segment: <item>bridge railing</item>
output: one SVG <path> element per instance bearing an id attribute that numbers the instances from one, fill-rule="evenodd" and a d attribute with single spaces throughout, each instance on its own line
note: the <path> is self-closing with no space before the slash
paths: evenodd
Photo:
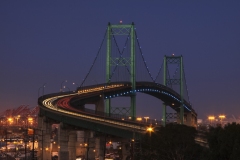
<path id="1" fill-rule="evenodd" d="M 172 89 L 164 85 L 158 83 L 152 82 L 153 83 L 143 81 L 141 82 L 137 82 L 137 86 L 138 85 L 140 86 L 144 84 L 144 86 L 147 86 L 157 88 L 161 88 L 161 89 L 166 91 L 166 92 L 170 93 L 176 97 L 180 100 L 181 100 L 181 98 L 180 94 L 175 91 Z M 196 113 L 192 107 L 192 106 L 189 102 L 184 99 L 183 102 L 192 112 L 196 114 Z"/>

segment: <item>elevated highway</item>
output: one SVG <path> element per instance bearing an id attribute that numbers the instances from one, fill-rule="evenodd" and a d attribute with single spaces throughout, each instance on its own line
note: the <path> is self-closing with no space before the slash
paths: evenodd
<path id="1" fill-rule="evenodd" d="M 63 92 L 45 95 L 38 99 L 38 103 L 40 107 L 40 115 L 41 115 L 59 122 L 65 124 L 74 126 L 99 132 L 113 135 L 126 138 L 130 138 L 140 135 L 145 132 L 150 125 L 154 127 L 161 127 L 161 122 L 150 123 L 152 121 L 144 122 L 140 122 L 136 120 L 136 117 L 125 117 L 121 115 L 111 114 L 106 114 L 104 111 L 104 99 L 114 98 L 124 96 L 129 96 L 138 92 L 141 92 L 155 97 L 163 101 L 167 105 L 177 112 L 180 112 L 181 99 L 179 94 L 173 90 L 163 85 L 151 82 L 136 82 L 136 90 L 132 91 L 131 83 L 127 82 L 114 82 L 116 83 L 105 84 L 101 84 L 78 88 L 76 91 Z M 187 125 L 195 126 L 197 114 L 188 102 L 184 100 L 183 104 L 184 108 L 184 112 L 186 115 L 186 121 Z M 96 104 L 96 110 L 89 110 L 84 107 L 85 104 Z"/>

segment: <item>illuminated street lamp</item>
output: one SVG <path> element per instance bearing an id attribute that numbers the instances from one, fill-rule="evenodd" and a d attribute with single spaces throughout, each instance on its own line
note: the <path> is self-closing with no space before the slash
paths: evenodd
<path id="1" fill-rule="evenodd" d="M 67 86 L 63 86 L 64 89 L 67 88 L 69 92 L 70 90 Z"/>
<path id="2" fill-rule="evenodd" d="M 28 119 L 28 124 L 32 125 L 33 123 L 33 118 L 32 117 L 28 117 L 27 121 Z"/>
<path id="3" fill-rule="evenodd" d="M 48 83 L 44 83 L 42 87 L 43 88 L 42 91 L 42 95 L 44 95 L 44 91 L 45 85 Z"/>
<path id="4" fill-rule="evenodd" d="M 152 127 L 151 126 L 147 128 L 147 131 L 151 133 L 152 132 L 154 131 Z"/>
<path id="5" fill-rule="evenodd" d="M 63 83 L 68 81 L 66 80 L 65 80 L 61 82 L 61 85 L 60 92 L 64 91 L 63 90 Z"/>
<path id="6" fill-rule="evenodd" d="M 9 119 L 8 117 L 9 124 L 11 125 L 13 121 L 14 120 L 10 117 Z"/>
<path id="7" fill-rule="evenodd" d="M 76 85 L 77 85 L 78 88 L 80 85 L 74 82 L 71 84 Z"/>
<path id="8" fill-rule="evenodd" d="M 17 120 L 16 124 L 18 125 L 18 120 L 19 120 L 21 116 L 19 114 L 17 117 L 16 115 L 16 120 Z"/>
<path id="9" fill-rule="evenodd" d="M 222 126 L 222 120 L 227 117 L 224 115 L 219 115 L 219 116 L 221 123 Z"/>
<path id="10" fill-rule="evenodd" d="M 216 118 L 214 116 L 210 116 L 209 115 L 208 120 L 210 120 L 210 124 L 212 124 L 212 121 Z"/>
<path id="11" fill-rule="evenodd" d="M 143 118 L 139 117 L 135 119 L 138 121 L 142 121 L 142 119 Z"/>
<path id="12" fill-rule="evenodd" d="M 42 90 L 42 97 L 44 95 L 44 91 L 45 85 L 48 83 L 44 83 L 43 86 L 39 87 L 38 92 L 38 98 L 39 96 L 39 92 L 41 88 Z"/>
<path id="13" fill-rule="evenodd" d="M 151 148 L 151 133 L 155 131 L 154 130 L 152 126 L 150 126 L 147 128 L 147 132 L 149 132 L 150 136 L 150 150 Z"/>
<path id="14" fill-rule="evenodd" d="M 149 118 L 150 117 L 148 117 L 143 117 L 146 119 L 146 123 Z"/>

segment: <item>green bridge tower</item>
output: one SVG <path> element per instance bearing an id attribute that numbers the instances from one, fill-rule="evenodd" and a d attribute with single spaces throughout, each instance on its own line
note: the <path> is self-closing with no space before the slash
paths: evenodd
<path id="1" fill-rule="evenodd" d="M 130 71 L 131 77 L 130 79 L 132 87 L 131 97 L 131 101 L 130 116 L 133 118 L 137 117 L 136 116 L 136 95 L 135 91 L 136 87 L 136 80 L 135 61 L 135 36 L 134 23 L 130 24 L 122 24 L 120 21 L 120 24 L 114 25 L 108 23 L 107 36 L 107 47 L 106 66 L 106 82 L 109 83 L 110 83 L 111 79 L 111 67 L 115 66 L 119 61 L 123 61 L 121 59 L 110 56 L 112 55 L 111 50 L 112 52 L 111 38 L 114 36 L 121 36 L 123 35 L 130 36 L 131 45 L 130 52 L 130 61 L 125 61 L 129 63 L 120 64 L 123 65 L 129 65 L 131 69 Z M 107 99 L 105 102 L 105 112 L 108 114 L 110 114 L 111 108 L 111 99 Z M 120 57 L 123 59 L 124 59 L 124 57 Z M 115 63 L 110 63 L 113 62 Z"/>
<path id="2" fill-rule="evenodd" d="M 179 93 L 181 98 L 180 101 L 181 101 L 180 108 L 180 113 L 177 113 L 177 115 L 180 115 L 177 123 L 184 124 L 184 113 L 183 100 L 184 102 L 183 96 L 184 92 L 183 94 L 183 57 L 181 56 L 177 56 L 171 55 L 173 56 L 166 56 L 165 54 L 164 59 L 164 66 L 163 85 L 168 86 L 169 84 L 176 85 L 180 85 L 180 89 Z M 180 68 L 180 78 L 172 78 L 169 76 L 167 76 L 168 66 L 170 64 L 178 64 L 178 65 Z M 163 106 L 162 121 L 162 125 L 165 126 L 166 124 L 166 105 L 164 102 Z M 177 117 L 178 119 L 178 116 Z"/>

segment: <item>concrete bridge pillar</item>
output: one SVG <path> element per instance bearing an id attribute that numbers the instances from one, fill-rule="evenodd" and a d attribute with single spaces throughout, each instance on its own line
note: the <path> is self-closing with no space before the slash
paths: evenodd
<path id="1" fill-rule="evenodd" d="M 84 144 L 84 131 L 78 131 L 76 132 L 77 134 L 76 149 L 76 154 L 77 158 L 78 156 L 82 156 L 81 157 L 85 155 L 84 152 L 85 154 L 85 149 L 83 148 Z"/>
<path id="2" fill-rule="evenodd" d="M 187 113 L 186 118 L 187 116 L 186 120 L 187 118 L 186 122 L 186 125 L 194 127 L 196 127 L 197 123 L 196 121 L 196 117 L 192 112 L 188 112 L 190 113 Z"/>
<path id="3" fill-rule="evenodd" d="M 99 136 L 101 137 L 97 137 L 95 140 L 96 145 L 95 146 L 95 154 L 98 159 L 99 157 L 99 160 L 104 160 L 105 155 L 104 154 L 104 150 L 106 150 L 106 141 L 105 137 Z"/>
<path id="4" fill-rule="evenodd" d="M 130 149 L 131 145 L 130 147 L 130 142 L 126 140 L 123 140 L 122 143 L 122 152 L 123 160 L 124 160 L 128 159 L 126 158 L 130 156 Z"/>
<path id="5" fill-rule="evenodd" d="M 104 96 L 102 95 L 101 94 L 98 100 L 95 104 L 95 108 L 97 108 L 95 110 L 97 111 L 104 112 L 104 105 L 105 107 L 104 102 Z"/>
<path id="6" fill-rule="evenodd" d="M 86 154 L 87 159 L 90 160 L 95 160 L 95 150 L 96 152 L 95 147 L 95 143 L 94 132 L 90 131 L 91 132 L 87 131 L 85 132 L 88 132 L 84 134 L 86 134 L 86 139 L 87 143 L 86 150 L 87 153 Z"/>
<path id="7" fill-rule="evenodd" d="M 68 134 L 68 130 L 65 128 L 63 123 L 61 122 L 58 129 L 58 143 L 60 147 L 59 146 L 58 152 L 58 156 L 59 154 L 58 160 L 70 160 L 69 157 L 68 142 L 68 138 L 69 138 Z"/>
<path id="8" fill-rule="evenodd" d="M 41 160 L 51 160 L 50 146 L 51 142 L 50 143 L 51 128 L 51 124 L 46 117 L 40 116 L 38 118 L 38 126 L 39 130 L 37 130 L 39 136 L 38 145 L 39 149 L 38 154 L 38 159 Z"/>
<path id="9" fill-rule="evenodd" d="M 94 132 L 88 131 L 77 131 L 77 143 L 75 140 L 76 144 L 76 154 L 78 158 L 78 156 L 85 157 L 85 159 L 91 160 L 95 160 L 96 145 L 95 144 Z"/>
<path id="10" fill-rule="evenodd" d="M 77 138 L 76 131 L 69 131 L 69 137 L 68 146 L 69 156 L 69 160 L 75 160 L 76 158 L 76 144 Z"/>

